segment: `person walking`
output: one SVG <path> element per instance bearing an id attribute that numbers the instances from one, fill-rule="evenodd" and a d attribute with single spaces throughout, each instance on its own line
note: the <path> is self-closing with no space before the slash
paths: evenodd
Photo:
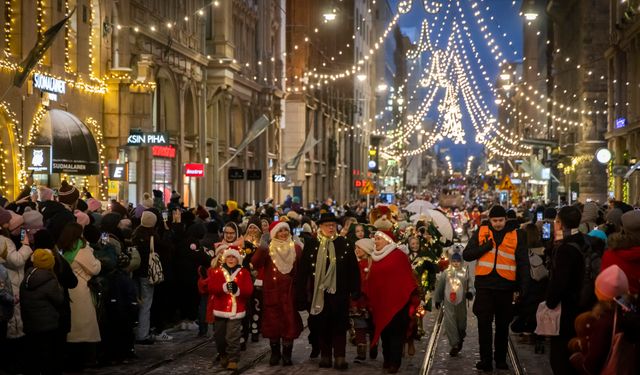
<path id="1" fill-rule="evenodd" d="M 308 310 L 310 314 L 309 325 L 312 334 L 317 334 L 321 355 L 319 368 L 327 368 L 334 367 L 339 370 L 345 370 L 349 367 L 345 359 L 346 351 L 346 333 L 349 327 L 349 298 L 357 296 L 360 291 L 359 267 L 356 256 L 347 239 L 337 235 L 337 217 L 332 213 L 323 213 L 317 222 L 320 228 L 316 239 L 311 238 L 304 247 L 295 281 L 296 289 L 296 303 L 298 310 Z M 332 354 L 335 360 L 333 364 Z"/>
<path id="2" fill-rule="evenodd" d="M 383 360 L 383 368 L 386 373 L 397 373 L 400 367 L 403 349 L 407 336 L 410 318 L 415 315 L 419 300 L 418 286 L 413 274 L 413 271 L 407 257 L 408 250 L 398 245 L 393 234 L 389 231 L 379 231 L 374 234 L 375 249 L 371 255 L 373 261 L 368 279 L 369 305 L 373 319 L 374 331 L 372 345 L 377 344 L 378 340 L 382 338 Z"/>
<path id="3" fill-rule="evenodd" d="M 160 238 L 155 229 L 157 221 L 157 217 L 152 211 L 143 211 L 141 218 L 141 225 L 132 233 L 132 244 L 137 248 L 141 259 L 140 266 L 133 274 L 134 280 L 136 285 L 139 303 L 139 310 L 138 325 L 136 335 L 136 343 L 146 345 L 153 344 L 154 340 L 150 331 L 151 313 L 150 315 L 154 292 L 154 285 L 149 282 L 149 260 L 152 243 Z"/>
<path id="4" fill-rule="evenodd" d="M 293 242 L 289 226 L 286 222 L 281 221 L 270 224 L 270 242 L 267 247 L 261 246 L 254 255 L 251 261 L 251 267 L 263 270 L 262 296 L 264 305 L 262 313 L 262 323 L 261 330 L 262 336 L 270 340 L 271 354 L 269 365 L 274 366 L 282 360 L 282 366 L 292 366 L 292 360 L 293 340 L 299 337 L 302 330 L 302 320 L 295 307 L 294 280 L 296 271 L 297 261 L 301 254 L 301 248 Z"/>
<path id="5" fill-rule="evenodd" d="M 526 290 L 529 274 L 529 265 L 527 244 L 522 233 L 518 231 L 514 221 L 507 224 L 506 211 L 503 206 L 495 205 L 490 209 L 488 225 L 482 225 L 471 238 L 463 253 L 463 259 L 468 262 L 477 261 L 475 269 L 475 279 L 476 297 L 473 307 L 473 311 L 478 320 L 478 328 L 480 352 L 480 360 L 476 365 L 477 369 L 488 372 L 493 370 L 492 358 L 498 369 L 509 369 L 506 361 L 509 327 L 512 317 L 512 305 L 514 293 L 517 289 Z M 496 326 L 494 340 L 492 329 L 494 321 Z M 495 348 L 492 348 L 492 342 L 495 342 Z"/>

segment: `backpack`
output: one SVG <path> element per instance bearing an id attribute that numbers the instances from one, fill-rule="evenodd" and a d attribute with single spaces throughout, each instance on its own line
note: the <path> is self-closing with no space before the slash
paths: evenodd
<path id="1" fill-rule="evenodd" d="M 532 279 L 536 281 L 540 281 L 548 277 L 549 273 L 544 261 L 543 257 L 537 252 L 538 248 L 532 248 L 528 250 L 530 267 L 530 274 Z M 539 248 L 543 250 L 544 252 L 544 248 Z"/>
<path id="2" fill-rule="evenodd" d="M 154 238 L 152 235 L 150 238 L 150 251 L 149 256 L 148 277 L 149 283 L 153 285 L 158 284 L 164 281 L 164 277 L 163 270 L 159 255 L 154 251 Z"/>
<path id="3" fill-rule="evenodd" d="M 592 245 L 590 239 L 587 235 L 583 235 L 585 244 L 582 246 L 574 242 L 570 242 L 567 244 L 577 249 L 583 255 L 584 265 L 583 279 L 579 296 L 578 305 L 583 312 L 592 309 L 597 300 L 595 293 L 595 281 L 599 273 L 601 268 L 602 254 L 595 250 Z"/>

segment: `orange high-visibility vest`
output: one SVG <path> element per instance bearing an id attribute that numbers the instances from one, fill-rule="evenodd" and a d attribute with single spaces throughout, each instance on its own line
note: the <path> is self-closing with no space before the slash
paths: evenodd
<path id="1" fill-rule="evenodd" d="M 500 276 L 511 281 L 516 281 L 516 261 L 515 254 L 517 246 L 517 232 L 514 230 L 507 233 L 499 246 L 486 253 L 478 259 L 477 264 L 475 269 L 476 275 L 489 275 L 494 268 Z M 483 245 L 487 236 L 495 243 L 492 231 L 486 226 L 480 226 L 478 236 L 479 245 Z"/>

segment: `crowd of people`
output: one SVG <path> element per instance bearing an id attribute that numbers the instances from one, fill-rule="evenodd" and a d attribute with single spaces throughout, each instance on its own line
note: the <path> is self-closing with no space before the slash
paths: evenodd
<path id="1" fill-rule="evenodd" d="M 319 358 L 318 367 L 347 370 L 350 362 L 378 358 L 380 342 L 385 373 L 398 373 L 403 357 L 416 354 L 415 341 L 426 335 L 421 322 L 427 312 L 442 308 L 451 357 L 459 354 L 466 335 L 467 310 L 465 301 L 474 301 L 473 312 L 479 321 L 480 371 L 506 367 L 507 336 L 510 330 L 533 334 L 537 352 L 543 352 L 543 337 L 535 335 L 539 307 L 561 312 L 559 330 L 551 339 L 551 363 L 555 374 L 583 373 L 594 374 L 611 365 L 612 353 L 620 348 L 637 350 L 638 332 L 637 298 L 640 274 L 640 212 L 617 201 L 604 208 L 591 203 L 558 209 L 540 207 L 528 221 L 497 205 L 485 212 L 478 206 L 465 213 L 473 231 L 466 248 L 444 237 L 429 215 L 417 215 L 411 223 L 400 206 L 383 204 L 370 209 L 362 202 L 337 207 L 333 201 L 317 202 L 304 209 L 297 198 L 288 197 L 281 206 L 269 201 L 256 207 L 230 200 L 222 204 L 209 197 L 204 205 L 185 208 L 177 191 L 166 202 L 160 190 L 145 195 L 139 204 L 127 207 L 113 199 L 105 210 L 102 203 L 64 180 L 58 190 L 28 186 L 14 202 L 3 200 L 0 211 L 0 353 L 12 360 L 0 361 L 0 370 L 12 373 L 58 373 L 127 362 L 137 358 L 135 346 L 173 340 L 170 333 L 177 328 L 205 337 L 212 325 L 217 352 L 213 363 L 235 372 L 244 350 L 264 337 L 270 344 L 269 365 L 293 366 L 294 341 L 302 335 L 305 316 L 312 358 Z M 356 345 L 356 358 L 346 358 L 348 344 Z M 624 334 L 618 342 L 603 339 L 616 333 Z M 39 353 L 40 361 L 29 360 L 35 349 Z"/>

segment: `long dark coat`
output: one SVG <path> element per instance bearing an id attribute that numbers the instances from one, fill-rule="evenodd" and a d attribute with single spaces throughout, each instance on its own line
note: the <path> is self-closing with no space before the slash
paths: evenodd
<path id="1" fill-rule="evenodd" d="M 360 292 L 360 273 L 357 259 L 352 245 L 343 236 L 339 236 L 334 240 L 337 262 L 336 294 L 325 293 L 325 302 L 324 309 L 330 312 L 330 319 L 336 330 L 348 329 L 348 315 L 350 296 Z M 319 241 L 315 238 L 311 238 L 305 245 L 297 270 L 295 283 L 296 287 L 296 305 L 299 310 L 309 310 L 312 300 L 315 287 L 314 282 L 315 264 L 319 246 Z"/>
<path id="2" fill-rule="evenodd" d="M 293 340 L 298 338 L 303 328 L 301 317 L 295 306 L 295 288 L 294 283 L 296 272 L 296 268 L 302 253 L 300 247 L 295 245 L 296 257 L 296 261 L 290 273 L 284 274 L 278 271 L 272 260 L 267 247 L 260 247 L 254 254 L 252 258 L 251 263 L 254 269 L 263 269 L 263 285 L 262 289 L 263 297 L 263 306 L 261 332 L 263 337 L 270 339 L 278 339 Z"/>

